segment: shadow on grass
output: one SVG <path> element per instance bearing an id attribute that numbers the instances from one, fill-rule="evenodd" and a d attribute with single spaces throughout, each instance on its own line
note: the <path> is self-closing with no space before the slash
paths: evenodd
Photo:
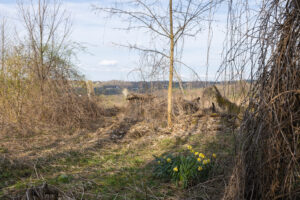
<path id="1" fill-rule="evenodd" d="M 136 145 L 122 142 L 123 135 L 120 139 L 113 139 L 107 140 L 101 145 L 95 145 L 79 151 L 68 151 L 50 156 L 42 157 L 30 162 L 35 164 L 27 165 L 17 168 L 13 167 L 8 164 L 5 170 L 6 176 L 1 178 L 0 185 L 0 196 L 6 193 L 11 194 L 18 190 L 26 188 L 32 185 L 38 185 L 45 181 L 61 189 L 74 198 L 95 199 L 216 199 L 220 198 L 224 188 L 223 178 L 226 182 L 226 175 L 230 174 L 229 170 L 232 164 L 233 146 L 233 137 L 227 115 L 219 115 L 217 116 L 206 116 L 198 119 L 197 123 L 189 133 L 183 136 L 167 137 L 153 141 L 141 138 L 141 142 Z M 210 182 L 204 183 L 200 183 L 188 189 L 182 189 L 177 187 L 174 183 L 154 178 L 152 172 L 155 164 L 153 155 L 160 156 L 182 152 L 186 148 L 186 144 L 190 144 L 200 152 L 204 152 L 210 154 L 217 153 L 220 167 L 211 177 Z M 120 143 L 118 148 L 107 150 L 110 145 L 118 143 Z M 137 122 L 132 122 L 126 129 L 127 131 Z M 66 180 L 60 179 L 61 175 L 68 178 Z M 211 134 L 211 131 L 216 131 L 216 134 Z"/>

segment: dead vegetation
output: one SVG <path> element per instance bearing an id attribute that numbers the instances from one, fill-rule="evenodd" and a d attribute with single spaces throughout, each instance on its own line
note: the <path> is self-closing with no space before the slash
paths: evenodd
<path id="1" fill-rule="evenodd" d="M 229 162 L 232 158 L 232 149 L 231 129 L 220 114 L 211 117 L 212 111 L 209 107 L 202 113 L 200 98 L 191 98 L 195 100 L 186 100 L 174 101 L 179 104 L 174 106 L 174 111 L 179 110 L 174 115 L 176 122 L 172 130 L 167 127 L 166 104 L 166 98 L 157 95 L 150 101 L 143 101 L 144 98 L 129 100 L 122 108 L 110 107 L 102 107 L 102 115 L 96 129 L 86 129 L 82 128 L 67 132 L 58 127 L 55 132 L 53 127 L 46 132 L 28 135 L 25 141 L 17 135 L 9 138 L 2 135 L 2 149 L 7 149 L 0 155 L 6 157 L 7 167 L 2 169 L 2 173 L 6 175 L 2 186 L 3 196 L 25 198 L 26 194 L 42 195 L 56 199 L 55 195 L 49 196 L 42 182 L 47 182 L 50 188 L 55 188 L 61 199 L 77 199 L 82 195 L 89 199 L 97 198 L 94 189 L 85 189 L 87 194 L 83 194 L 81 187 L 77 187 L 78 182 L 97 182 L 103 187 L 108 187 L 115 192 L 113 187 L 110 183 L 100 184 L 121 169 L 123 164 L 125 169 L 130 166 L 131 162 L 140 167 L 139 161 L 131 161 L 140 156 L 143 164 L 147 166 L 142 176 L 148 177 L 146 182 L 153 181 L 151 177 L 152 155 L 160 155 L 168 151 L 175 152 L 189 142 L 196 143 L 200 142 L 196 138 L 201 138 L 201 144 L 213 145 L 206 148 L 220 155 L 222 162 Z M 206 185 L 198 185 L 189 189 L 189 197 L 203 196 L 205 192 L 210 196 L 220 197 L 220 192 L 218 195 Z M 133 199 L 133 195 L 144 196 L 145 192 L 140 184 L 141 177 L 134 178 L 134 182 L 124 183 L 126 188 L 130 184 L 138 184 L 133 189 L 138 191 L 123 191 Z M 102 175 L 97 178 L 88 178 L 85 171 L 92 169 L 103 170 L 103 165 L 107 165 L 104 169 L 109 171 L 111 175 L 107 177 Z M 58 180 L 59 174 L 64 172 L 76 178 L 65 188 L 61 183 L 53 182 Z M 153 198 L 165 199 L 161 194 L 169 191 L 160 191 L 158 186 L 162 183 L 154 181 L 157 186 L 154 190 Z M 226 179 L 221 172 L 216 173 L 216 177 L 208 183 L 213 184 L 221 180 Z M 25 189 L 18 189 L 16 179 L 7 177 L 17 177 L 23 181 Z M 112 199 L 114 195 L 102 190 L 103 199 Z M 177 191 L 172 198 L 181 200 L 185 195 Z M 10 168 L 14 166 L 20 166 L 21 161 L 23 167 L 14 167 L 17 174 L 8 174 Z M 97 163 L 89 157 L 97 152 Z M 111 155 L 118 151 L 122 156 L 116 158 Z M 63 160 L 76 159 L 80 159 L 79 163 Z M 224 148 L 229 149 L 231 153 L 221 152 Z M 137 176 L 138 167 L 131 176 Z M 224 188 L 224 185 L 220 183 L 218 187 Z M 74 169 L 83 171 L 74 173 Z M 197 104 L 197 109 L 191 111 Z M 85 159 L 92 160 L 85 163 Z M 200 188 L 200 193 L 195 191 Z M 196 115 L 201 111 L 202 115 Z M 92 183 L 93 187 L 99 187 Z M 116 187 L 124 188 L 124 185 Z M 222 148 L 218 149 L 220 144 Z"/>
<path id="2" fill-rule="evenodd" d="M 266 37 L 259 37 L 259 67 L 257 73 L 258 79 L 249 86 L 243 82 L 232 90 L 225 87 L 215 86 L 198 91 L 191 91 L 187 96 L 174 95 L 172 101 L 172 109 L 168 108 L 167 96 L 152 94 L 132 94 L 126 97 L 126 104 L 119 106 L 105 106 L 105 98 L 99 98 L 93 94 L 92 82 L 85 83 L 73 69 L 72 65 L 64 52 L 48 49 L 42 39 L 34 38 L 35 26 L 29 26 L 35 23 L 40 23 L 41 27 L 46 27 L 22 7 L 23 17 L 27 21 L 29 34 L 28 49 L 21 44 L 17 44 L 2 57 L 0 76 L 0 197 L 10 199 L 119 199 L 124 197 L 130 199 L 228 199 L 298 199 L 300 194 L 300 161 L 299 152 L 300 98 L 299 41 L 300 35 L 299 0 L 284 1 L 266 1 L 259 17 L 260 23 L 256 31 Z M 189 142 L 201 149 L 217 153 L 220 158 L 218 166 L 209 180 L 186 190 L 180 190 L 172 184 L 153 179 L 151 175 L 153 163 L 153 155 L 161 156 L 182 151 Z M 168 128 L 168 114 L 167 109 L 172 111 L 173 126 Z M 87 94 L 79 95 L 74 90 L 79 86 L 87 90 Z M 250 97 L 247 103 L 241 101 L 250 88 Z M 235 133 L 240 126 L 238 137 Z M 239 119 L 244 115 L 241 125 Z"/>
<path id="3" fill-rule="evenodd" d="M 299 199 L 300 193 L 299 165 L 300 161 L 299 153 L 300 135 L 299 129 L 300 121 L 300 95 L 299 91 L 300 81 L 300 70 L 299 66 L 300 52 L 299 44 L 300 32 L 299 26 L 300 22 L 300 1 L 294 0 L 281 2 L 279 1 L 266 1 L 264 10 L 260 15 L 261 23 L 258 28 L 258 32 L 269 37 L 261 37 L 262 47 L 260 53 L 258 74 L 258 79 L 253 87 L 249 102 L 249 106 L 244 117 L 240 132 L 240 152 L 237 157 L 235 168 L 232 175 L 231 181 L 226 191 L 225 199 Z M 275 23 L 268 23 L 271 21 Z"/>
<path id="4" fill-rule="evenodd" d="M 70 26 L 69 19 L 63 11 L 59 2 L 50 3 L 45 1 L 39 1 L 40 5 L 37 9 L 32 2 L 27 4 L 19 0 L 19 12 L 22 17 L 23 23 L 25 27 L 25 37 L 24 41 L 8 41 L 3 32 L 4 41 L 2 51 L 0 77 L 0 132 L 4 135 L 6 130 L 15 130 L 14 132 L 30 133 L 39 127 L 49 126 L 78 127 L 88 127 L 88 123 L 96 120 L 100 115 L 100 110 L 97 105 L 92 99 L 85 96 L 80 97 L 75 91 L 75 87 L 81 87 L 86 88 L 82 79 L 75 69 L 71 61 L 76 47 L 68 39 L 70 31 Z"/>

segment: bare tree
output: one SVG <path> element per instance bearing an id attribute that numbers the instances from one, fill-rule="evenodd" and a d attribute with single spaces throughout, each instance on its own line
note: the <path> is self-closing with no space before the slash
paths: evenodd
<path id="1" fill-rule="evenodd" d="M 5 70 L 5 59 L 6 43 L 6 34 L 5 30 L 6 26 L 6 20 L 4 17 L 2 20 L 0 30 L 1 28 L 1 34 L 0 32 L 1 36 L 1 69 L 3 73 Z"/>
<path id="2" fill-rule="evenodd" d="M 32 61 L 30 68 L 33 74 L 34 78 L 38 80 L 42 86 L 45 81 L 50 78 L 65 77 L 69 70 L 67 63 L 67 59 L 63 58 L 68 52 L 67 46 L 69 46 L 68 39 L 71 29 L 70 17 L 65 14 L 66 13 L 62 8 L 61 0 L 31 0 L 29 4 L 25 4 L 23 1 L 19 1 L 18 5 L 21 17 L 22 17 L 27 34 L 29 44 L 31 63 Z"/>
<path id="3" fill-rule="evenodd" d="M 178 55 L 176 50 L 177 46 L 184 45 L 184 37 L 195 37 L 201 30 L 201 22 L 206 19 L 208 13 L 211 7 L 216 5 L 222 0 L 213 0 L 209 1 L 199 0 L 169 0 L 169 2 L 161 0 L 130 0 L 125 3 L 117 2 L 110 7 L 93 6 L 94 9 L 101 12 L 107 13 L 113 16 L 121 17 L 128 25 L 124 30 L 130 30 L 137 29 L 147 31 L 151 36 L 153 41 L 164 41 L 165 43 L 157 47 L 153 44 L 152 46 L 148 47 L 139 46 L 131 44 L 125 45 L 121 45 L 126 47 L 148 53 L 153 53 L 163 58 L 167 58 L 169 61 L 169 75 L 168 98 L 168 126 L 172 128 L 172 88 L 173 74 L 175 70 L 176 64 L 181 63 L 180 59 L 177 59 Z M 169 46 L 169 48 L 164 48 L 165 46 Z"/>

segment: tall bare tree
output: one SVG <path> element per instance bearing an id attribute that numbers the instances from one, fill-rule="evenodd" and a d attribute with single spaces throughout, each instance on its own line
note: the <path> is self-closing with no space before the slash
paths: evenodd
<path id="1" fill-rule="evenodd" d="M 168 126 L 172 128 L 172 90 L 173 74 L 175 70 L 176 64 L 181 63 L 178 57 L 176 49 L 178 45 L 183 45 L 184 37 L 195 37 L 201 30 L 201 23 L 207 18 L 210 8 L 218 4 L 222 0 L 213 0 L 209 1 L 201 0 L 169 0 L 169 2 L 162 0 L 130 0 L 125 3 L 120 1 L 109 7 L 104 7 L 97 5 L 93 5 L 93 8 L 98 11 L 110 14 L 110 15 L 119 17 L 125 21 L 128 26 L 123 29 L 128 30 L 139 29 L 150 33 L 153 43 L 156 41 L 162 41 L 166 42 L 158 47 L 154 45 L 148 47 L 138 46 L 134 44 L 121 45 L 133 49 L 148 53 L 156 54 L 161 57 L 169 59 L 169 75 L 168 98 Z M 167 46 L 170 48 L 163 48 Z"/>
<path id="2" fill-rule="evenodd" d="M 42 86 L 47 79 L 52 78 L 64 77 L 69 70 L 68 66 L 63 58 L 68 52 L 68 36 L 70 35 L 71 27 L 70 17 L 66 15 L 65 9 L 63 10 L 61 0 L 32 0 L 26 4 L 22 0 L 18 2 L 20 14 L 24 22 L 24 25 L 27 32 L 27 39 L 30 52 L 31 66 L 29 66 L 33 74 L 34 78 L 38 80 Z"/>

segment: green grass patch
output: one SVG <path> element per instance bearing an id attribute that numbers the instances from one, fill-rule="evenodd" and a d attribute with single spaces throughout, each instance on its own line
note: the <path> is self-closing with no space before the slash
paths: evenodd
<path id="1" fill-rule="evenodd" d="M 201 133 L 195 135 L 187 136 L 183 138 L 175 137 L 171 135 L 163 137 L 141 138 L 134 141 L 108 145 L 104 148 L 98 148 L 90 149 L 84 152 L 72 151 L 46 158 L 41 159 L 36 166 L 38 174 L 44 178 L 43 180 L 36 177 L 34 169 L 30 168 L 6 168 L 5 172 L 0 174 L 0 185 L 3 189 L 2 192 L 7 189 L 15 188 L 16 190 L 24 188 L 30 185 L 37 185 L 45 181 L 66 191 L 72 191 L 75 189 L 81 194 L 83 187 L 87 195 L 85 199 L 125 199 L 144 199 L 167 198 L 177 197 L 184 194 L 185 190 L 180 187 L 176 187 L 176 183 L 181 186 L 192 185 L 200 181 L 205 180 L 204 176 L 198 176 L 185 182 L 183 177 L 189 177 L 189 170 L 183 170 L 190 162 L 194 162 L 192 169 L 197 175 L 199 165 L 198 161 L 194 159 L 190 160 L 185 157 L 175 157 L 178 155 L 184 155 L 186 152 L 186 145 L 190 144 L 200 152 L 206 152 L 208 156 L 215 152 L 221 159 L 232 152 L 232 135 L 226 133 L 209 136 Z M 174 172 L 174 167 L 178 166 L 178 170 L 182 175 L 178 176 L 172 175 L 167 180 L 163 180 L 153 174 L 157 165 L 153 156 L 155 156 L 161 159 L 168 155 L 173 155 L 172 160 L 176 161 L 176 166 L 170 166 L 170 173 Z M 3 184 L 9 179 L 10 184 Z M 174 182 L 170 181 L 174 177 Z"/>

